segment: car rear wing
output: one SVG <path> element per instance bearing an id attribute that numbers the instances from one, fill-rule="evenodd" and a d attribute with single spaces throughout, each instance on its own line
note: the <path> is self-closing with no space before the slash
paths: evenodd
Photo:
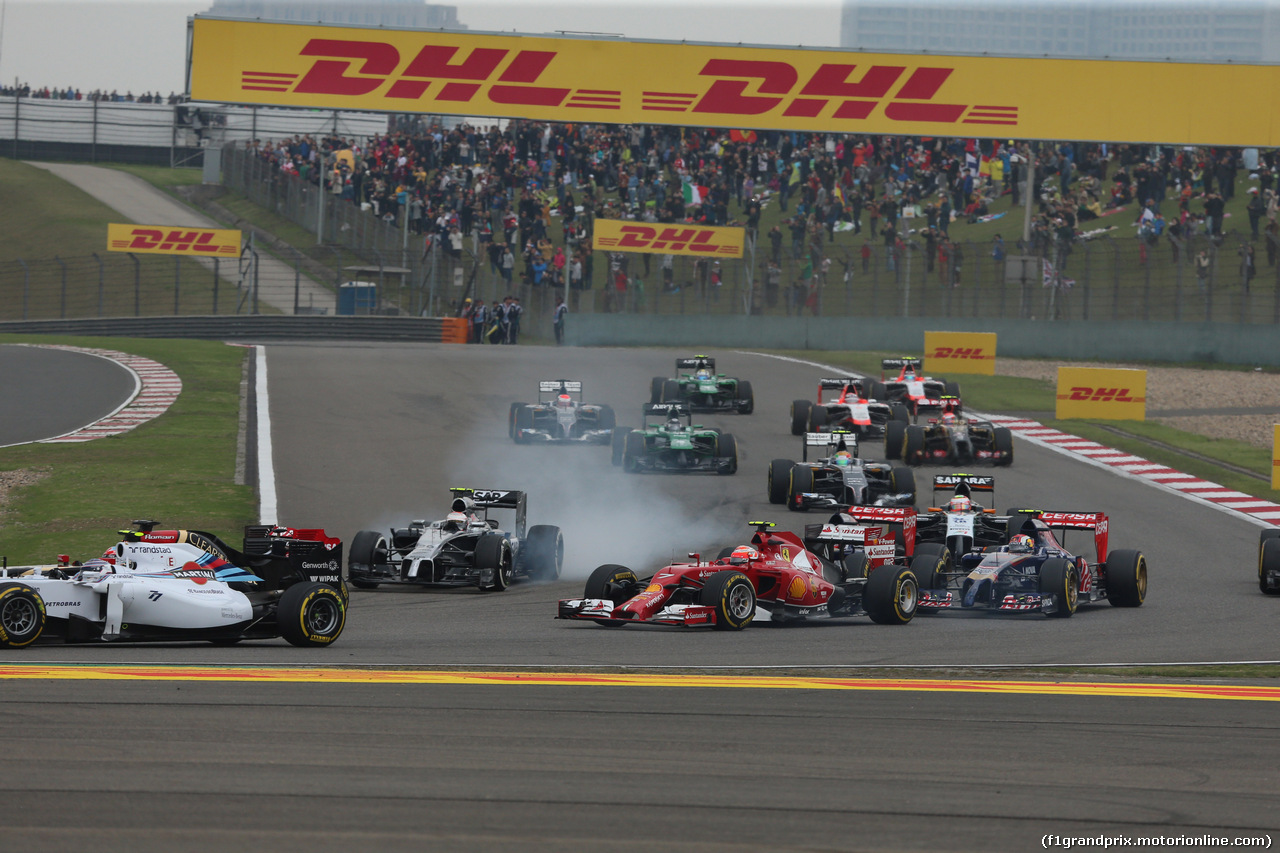
<path id="1" fill-rule="evenodd" d="M 936 495 L 938 491 L 951 489 L 954 495 L 963 495 L 972 498 L 975 492 L 988 493 L 994 496 L 994 477 L 987 475 L 978 475 L 963 473 L 955 474 L 936 474 L 933 479 L 933 491 L 936 504 Z"/>
<path id="2" fill-rule="evenodd" d="M 1024 518 L 1036 518 L 1055 531 L 1078 530 L 1093 530 L 1095 548 L 1098 562 L 1105 562 L 1108 551 L 1109 519 L 1105 513 L 1093 512 L 1048 511 L 1029 509 L 1021 509 L 1016 512 Z"/>
<path id="3" fill-rule="evenodd" d="M 513 509 L 516 515 L 515 534 L 519 539 L 524 536 L 527 507 L 527 496 L 524 491 L 463 488 L 454 487 L 449 490 L 454 498 L 451 505 L 451 512 L 470 512 L 474 509 L 484 510 L 486 518 L 488 509 Z"/>
<path id="4" fill-rule="evenodd" d="M 688 358 L 680 358 L 676 360 L 676 370 L 704 368 L 715 371 L 715 359 L 702 355 L 696 355 Z"/>
<path id="5" fill-rule="evenodd" d="M 894 358 L 882 359 L 882 379 L 885 371 L 890 370 L 901 370 L 906 368 L 910 368 L 918 372 L 922 369 L 922 359 L 918 358 L 904 357 L 902 358 Z"/>
<path id="6" fill-rule="evenodd" d="M 642 414 L 644 417 L 657 416 L 663 416 L 668 417 L 672 416 L 681 417 L 686 417 L 691 415 L 690 410 L 684 405 L 676 403 L 657 403 L 655 404 L 645 404 L 642 408 Z"/>
<path id="7" fill-rule="evenodd" d="M 850 506 L 831 518 L 830 524 L 845 524 L 863 522 L 872 522 L 883 525 L 892 533 L 895 529 L 900 531 L 905 556 L 913 557 L 916 534 L 917 512 L 914 506 L 896 507 L 864 506 Z"/>
<path id="8" fill-rule="evenodd" d="M 856 433 L 846 430 L 834 430 L 830 432 L 806 432 L 804 437 L 802 458 L 806 462 L 809 448 L 814 447 L 830 448 L 836 451 L 843 442 L 845 449 L 849 450 L 854 456 L 858 456 L 858 443 Z"/>
<path id="9" fill-rule="evenodd" d="M 867 554 L 869 569 L 894 562 L 896 555 L 895 537 L 887 531 L 884 525 L 855 525 L 831 523 L 822 524 L 809 524 L 805 526 L 805 542 L 817 545 L 823 543 L 845 546 L 858 546 Z"/>
<path id="10" fill-rule="evenodd" d="M 817 396 L 817 400 L 818 404 L 822 404 L 825 400 L 824 391 L 828 391 L 835 390 L 843 393 L 847 387 L 853 386 L 858 394 L 862 396 L 862 388 L 861 381 L 854 377 L 829 377 L 819 379 L 819 388 Z"/>
<path id="11" fill-rule="evenodd" d="M 582 394 L 582 382 L 574 380 L 543 380 L 539 381 L 539 392 L 540 398 L 545 394 Z"/>

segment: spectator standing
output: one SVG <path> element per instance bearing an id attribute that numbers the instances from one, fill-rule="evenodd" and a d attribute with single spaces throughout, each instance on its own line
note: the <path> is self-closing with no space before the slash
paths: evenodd
<path id="1" fill-rule="evenodd" d="M 1202 293 L 1207 292 L 1211 267 L 1211 260 L 1207 249 L 1201 249 L 1195 257 L 1195 270 L 1199 286 Z"/>
<path id="2" fill-rule="evenodd" d="M 1266 210 L 1266 206 L 1257 188 L 1250 188 L 1248 191 L 1250 197 L 1246 206 L 1246 210 L 1248 214 L 1252 238 L 1255 240 L 1259 238 L 1259 225 L 1262 217 Z"/>
<path id="3" fill-rule="evenodd" d="M 568 310 L 563 298 L 557 296 L 555 307 L 553 313 L 553 327 L 556 343 L 558 346 L 563 344 L 563 338 L 565 322 Z"/>

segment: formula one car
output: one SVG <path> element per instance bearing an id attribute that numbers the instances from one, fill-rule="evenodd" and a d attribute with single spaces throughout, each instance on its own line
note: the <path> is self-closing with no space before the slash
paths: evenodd
<path id="1" fill-rule="evenodd" d="M 715 359 L 703 355 L 696 355 L 690 358 L 676 359 L 676 374 L 674 378 L 654 377 L 651 381 L 650 404 L 677 403 L 694 412 L 737 412 L 741 414 L 751 414 L 754 408 L 754 398 L 751 382 L 715 373 Z M 686 374 L 680 371 L 693 371 Z"/>
<path id="2" fill-rule="evenodd" d="M 931 419 L 925 424 L 890 424 L 885 433 L 885 456 L 890 459 L 901 459 L 911 465 L 933 464 L 956 465 L 987 463 L 1004 467 L 1013 463 L 1013 447 L 1012 434 L 1009 428 L 996 426 L 987 420 L 974 420 L 957 416 L 959 398 L 942 397 L 944 410 L 940 417 Z"/>
<path id="3" fill-rule="evenodd" d="M 880 530 L 879 543 L 893 546 L 894 562 L 910 565 L 916 549 L 916 536 L 915 532 L 917 513 L 915 506 L 848 506 L 831 515 L 825 524 L 809 524 L 805 526 L 805 546 L 826 558 L 834 560 L 842 556 L 848 561 L 853 550 L 857 549 L 857 542 L 841 541 L 832 544 L 825 544 L 819 535 L 826 526 L 858 528 L 872 526 Z"/>
<path id="4" fill-rule="evenodd" d="M 826 433 L 807 433 L 804 438 L 802 464 L 788 459 L 773 459 L 768 468 L 767 493 L 771 503 L 784 504 L 793 511 L 804 511 L 815 508 L 832 508 L 853 505 L 897 506 L 914 504 L 916 497 L 914 473 L 910 468 L 858 458 L 857 436 L 850 431 L 839 430 Z M 810 464 L 807 459 L 810 447 L 820 448 L 823 455 Z"/>
<path id="5" fill-rule="evenodd" d="M 372 589 L 381 584 L 402 584 L 444 587 L 475 586 L 487 591 L 503 591 L 518 579 L 555 580 L 560 576 L 564 551 L 563 536 L 558 526 L 536 525 L 526 529 L 527 496 L 523 491 L 450 488 L 453 499 L 449 515 L 439 521 L 414 520 L 407 527 L 390 529 L 390 539 L 375 531 L 362 531 L 353 538 L 348 567 L 348 579 L 358 589 Z M 510 532 L 500 529 L 498 520 L 488 517 L 491 509 L 514 509 L 514 527 Z"/>
<path id="6" fill-rule="evenodd" d="M 1147 586 L 1147 563 L 1143 553 L 1135 550 L 1108 550 L 1108 517 L 1102 513 L 1062 512 L 1019 510 L 1013 514 L 1022 520 L 1008 544 L 955 556 L 942 544 L 918 544 L 911 565 L 920 582 L 920 612 L 971 609 L 999 612 L 1038 612 L 1057 617 L 1071 617 L 1081 602 L 1106 600 L 1118 607 L 1138 607 L 1144 602 Z M 1067 530 L 1092 530 L 1097 561 L 1091 562 L 1068 551 L 1063 542 Z"/>
<path id="7" fill-rule="evenodd" d="M 791 407 L 791 430 L 793 435 L 837 429 L 844 429 L 857 433 L 861 438 L 878 437 L 884 434 L 887 424 L 898 420 L 904 425 L 910 421 L 909 409 L 900 402 L 889 403 L 869 399 L 865 389 L 869 383 L 861 378 L 820 378 L 816 403 L 806 400 L 794 400 Z"/>
<path id="8" fill-rule="evenodd" d="M 328 646 L 340 636 L 345 625 L 348 597 L 341 575 L 342 543 L 321 530 L 256 525 L 245 528 L 243 551 L 234 549 L 212 534 L 191 530 L 156 530 L 156 521 L 138 520 L 134 530 L 121 531 L 123 539 L 101 557 L 74 564 L 65 556 L 57 566 L 6 567 L 0 571 L 0 648 L 20 648 L 38 641 L 63 643 L 165 641 L 206 641 L 228 646 L 243 640 L 283 638 L 294 646 Z"/>
<path id="9" fill-rule="evenodd" d="M 772 533 L 770 522 L 750 522 L 756 530 L 748 545 L 739 546 L 714 562 L 703 561 L 699 554 L 689 554 L 690 562 L 668 565 L 642 581 L 627 567 L 610 563 L 597 568 L 586 582 L 583 599 L 560 600 L 557 619 L 589 619 L 609 628 L 636 623 L 681 626 L 710 626 L 718 630 L 742 630 L 761 612 L 777 623 L 815 618 L 867 615 L 880 624 L 906 624 L 914 616 L 917 598 L 917 581 L 909 569 L 902 565 L 881 564 L 867 575 L 850 576 L 805 548 L 795 533 Z"/>
<path id="10" fill-rule="evenodd" d="M 582 403 L 582 382 L 562 379 L 540 381 L 538 403 L 532 404 L 519 402 L 511 404 L 509 416 L 509 435 L 517 443 L 564 443 L 609 444 L 615 424 L 615 415 L 611 406 Z"/>
<path id="11" fill-rule="evenodd" d="M 615 465 L 622 465 L 627 473 L 648 472 L 673 473 L 708 472 L 729 475 L 736 473 L 738 465 L 737 445 L 735 436 L 716 429 L 693 424 L 690 412 L 683 405 L 665 403 L 645 406 L 643 410 L 643 426 L 633 431 L 615 430 L 612 460 Z"/>
<path id="12" fill-rule="evenodd" d="M 952 497 L 943 504 L 934 506 L 917 514 L 915 524 L 916 542 L 945 546 L 952 555 L 962 555 L 974 550 L 1005 545 L 1017 534 L 1024 520 L 1020 514 L 997 515 L 995 510 L 977 502 L 973 496 L 990 494 L 994 498 L 994 477 L 959 473 L 935 475 L 933 479 L 934 504 L 940 490 L 952 490 Z"/>
<path id="13" fill-rule="evenodd" d="M 1260 590 L 1266 595 L 1280 595 L 1280 528 L 1270 528 L 1261 530 L 1259 544 L 1259 564 L 1258 569 Z"/>
<path id="14" fill-rule="evenodd" d="M 882 381 L 869 383 L 868 394 L 874 400 L 897 402 L 906 405 L 913 417 L 918 417 L 922 411 L 942 409 L 941 397 L 946 396 L 960 398 L 960 389 L 958 383 L 939 378 L 920 376 L 921 360 L 916 358 L 882 359 Z M 897 370 L 897 376 L 889 376 L 885 371 Z"/>

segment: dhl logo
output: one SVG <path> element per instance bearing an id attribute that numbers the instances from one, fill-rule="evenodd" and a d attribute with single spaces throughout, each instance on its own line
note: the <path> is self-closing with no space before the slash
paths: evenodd
<path id="1" fill-rule="evenodd" d="M 482 112 L 486 104 L 520 107 L 616 110 L 635 107 L 636 92 L 546 84 L 544 75 L 564 52 L 560 72 L 588 69 L 585 59 L 565 51 L 427 44 L 405 54 L 392 43 L 359 39 L 310 38 L 295 56 L 311 62 L 303 73 L 243 69 L 240 75 L 240 90 L 306 96 L 307 103 L 323 103 L 328 96 L 382 99 L 385 109 L 404 109 L 406 101 L 428 100 L 451 105 L 472 104 L 472 112 Z M 1019 107 L 942 102 L 940 92 L 957 68 L 944 65 L 918 66 L 829 62 L 809 74 L 782 60 L 709 58 L 683 90 L 640 90 L 638 97 L 640 112 L 685 113 L 695 116 L 749 117 L 775 113 L 790 119 L 828 118 L 855 121 L 869 119 L 879 106 L 887 121 L 945 124 L 1018 125 Z M 458 105 L 452 111 L 468 111 Z"/>
<path id="2" fill-rule="evenodd" d="M 1081 386 L 1073 386 L 1068 394 L 1059 394 L 1057 398 L 1078 401 L 1103 402 L 1134 403 L 1146 402 L 1144 396 L 1130 396 L 1130 388 L 1112 388 Z"/>
<path id="3" fill-rule="evenodd" d="M 983 348 L 951 347 L 939 346 L 925 357 L 932 359 L 962 359 L 981 360 L 994 359 L 995 355 L 987 354 Z"/>
<path id="4" fill-rule="evenodd" d="M 727 257 L 741 258 L 743 254 L 744 232 L 743 228 L 715 227 L 656 226 L 632 224 L 614 220 L 596 220 L 593 238 L 593 248 L 613 251 Z"/>
<path id="5" fill-rule="evenodd" d="M 187 254 L 209 256 L 238 256 L 241 249 L 241 231 L 232 229 L 195 229 L 158 226 L 133 226 L 112 223 L 108 227 L 108 247 L 109 251 L 170 254 Z"/>

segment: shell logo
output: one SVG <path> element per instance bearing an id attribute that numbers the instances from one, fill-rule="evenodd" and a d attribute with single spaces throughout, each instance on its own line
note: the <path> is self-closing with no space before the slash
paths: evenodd
<path id="1" fill-rule="evenodd" d="M 663 587 L 659 584 L 653 583 L 648 586 L 645 591 L 646 594 L 651 593 L 658 593 L 662 591 Z"/>
<path id="2" fill-rule="evenodd" d="M 796 576 L 791 581 L 788 588 L 788 594 L 790 598 L 797 599 L 802 599 L 806 594 L 807 586 L 803 578 Z"/>

